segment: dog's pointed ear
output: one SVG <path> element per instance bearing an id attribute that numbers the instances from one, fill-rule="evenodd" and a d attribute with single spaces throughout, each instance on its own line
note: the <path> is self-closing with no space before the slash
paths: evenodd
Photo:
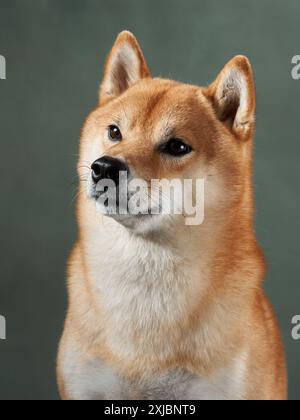
<path id="1" fill-rule="evenodd" d="M 146 61 L 138 42 L 134 35 L 127 31 L 123 31 L 118 37 L 106 63 L 104 77 L 100 91 L 100 106 L 116 98 L 141 79 L 151 77 Z"/>
<path id="2" fill-rule="evenodd" d="M 252 137 L 254 132 L 255 124 L 256 98 L 253 73 L 251 65 L 248 59 L 243 56 L 237 56 L 226 65 L 213 84 L 208 88 L 204 90 L 205 94 L 212 103 L 218 118 L 241 140 L 246 141 Z"/>

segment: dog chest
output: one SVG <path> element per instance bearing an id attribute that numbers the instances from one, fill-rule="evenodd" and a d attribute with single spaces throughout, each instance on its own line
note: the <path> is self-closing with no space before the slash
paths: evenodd
<path id="1" fill-rule="evenodd" d="M 69 354 L 65 361 L 63 368 L 64 376 L 66 387 L 71 399 L 78 400 L 133 400 L 135 399 L 144 400 L 236 400 L 242 398 L 245 382 L 245 360 L 241 358 L 237 360 L 228 368 L 221 370 L 208 379 L 203 379 L 183 369 L 179 369 L 166 372 L 154 377 L 141 380 L 137 382 L 132 382 L 122 377 L 109 366 L 99 359 L 91 359 L 83 363 L 79 362 L 78 356 L 71 347 Z"/>

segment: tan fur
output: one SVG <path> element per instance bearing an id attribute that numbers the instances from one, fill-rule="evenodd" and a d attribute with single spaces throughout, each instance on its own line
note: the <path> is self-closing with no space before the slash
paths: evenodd
<path id="1" fill-rule="evenodd" d="M 146 180 L 203 177 L 207 181 L 206 211 L 204 225 L 187 227 L 180 218 L 146 234 L 128 233 L 114 221 L 100 215 L 86 197 L 85 186 L 81 184 L 78 205 L 79 239 L 70 258 L 68 274 L 69 308 L 58 360 L 58 380 L 62 399 L 70 399 L 63 372 L 63 364 L 71 342 L 81 349 L 81 364 L 90 359 L 100 359 L 129 381 L 138 381 L 176 368 L 185 369 L 203 378 L 208 378 L 220 369 L 228 366 L 240 354 L 247 354 L 243 399 L 287 399 L 287 386 L 283 348 L 275 317 L 262 288 L 265 271 L 265 260 L 256 240 L 253 224 L 254 208 L 252 178 L 252 158 L 255 106 L 255 93 L 251 66 L 245 57 L 237 57 L 229 63 L 209 88 L 201 88 L 161 79 L 152 79 L 139 45 L 133 35 L 126 32 L 120 35 L 109 57 L 101 90 L 99 107 L 88 117 L 82 135 L 79 173 L 82 178 L 88 176 L 87 169 L 100 156 L 107 155 L 124 159 L 137 176 Z M 153 253 L 165 252 L 175 256 L 171 267 L 186 279 L 179 296 L 182 300 L 178 312 L 172 316 L 148 319 L 143 329 L 138 321 L 126 324 L 127 313 L 124 313 L 124 324 L 128 330 L 128 342 L 122 337 L 124 348 L 117 349 L 113 344 L 113 335 L 118 326 L 113 324 L 114 319 L 95 284 L 97 255 L 105 255 L 107 248 L 97 238 L 107 238 L 109 248 L 117 245 L 119 236 L 127 239 L 123 249 L 136 245 L 138 249 L 153 249 Z M 176 161 L 165 159 L 156 152 L 156 146 L 166 136 L 187 139 L 194 150 L 192 154 Z M 137 70 L 132 72 L 132 81 L 123 74 L 127 71 L 118 61 L 119 53 L 125 44 L 131 48 L 139 64 Z M 120 144 L 112 144 L 105 136 L 106 128 L 111 124 L 121 125 L 124 138 Z M 116 270 L 118 262 L 111 259 L 108 263 Z M 133 55 L 128 61 L 134 62 Z"/>

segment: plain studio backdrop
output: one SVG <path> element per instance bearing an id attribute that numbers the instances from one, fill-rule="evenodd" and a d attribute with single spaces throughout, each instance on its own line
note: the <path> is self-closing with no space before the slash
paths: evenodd
<path id="1" fill-rule="evenodd" d="M 300 231 L 299 162 L 299 121 L 300 81 L 291 79 L 292 57 L 300 53 L 300 4 L 299 0 L 105 0 L 0 0 L 0 54 L 7 59 L 7 80 L 0 80 L 0 192 L 0 235 L 1 239 L 0 314 L 7 318 L 7 341 L 0 341 L 0 399 L 56 399 L 55 361 L 58 342 L 62 330 L 66 307 L 65 270 L 67 257 L 76 237 L 74 198 L 76 194 L 76 165 L 80 132 L 85 117 L 96 104 L 104 61 L 118 33 L 125 28 L 134 32 L 140 41 L 153 74 L 201 85 L 209 84 L 227 61 L 237 54 L 247 54 L 254 67 L 258 98 L 255 168 L 257 211 L 257 232 L 268 259 L 269 270 L 265 287 L 278 316 L 285 343 L 289 370 L 290 398 L 300 400 L 300 342 L 291 339 L 292 317 L 300 313 L 299 244 Z"/>

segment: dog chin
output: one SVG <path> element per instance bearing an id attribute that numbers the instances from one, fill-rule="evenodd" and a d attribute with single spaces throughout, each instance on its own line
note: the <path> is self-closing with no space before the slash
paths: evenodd
<path id="1" fill-rule="evenodd" d="M 159 216 L 145 215 L 134 215 L 120 216 L 118 215 L 112 218 L 116 221 L 123 226 L 128 229 L 138 233 L 146 233 L 157 229 L 157 224 Z"/>
<path id="2" fill-rule="evenodd" d="M 109 218 L 114 220 L 121 225 L 126 228 L 139 234 L 146 234 L 160 229 L 163 223 L 164 216 L 160 214 L 150 214 L 152 213 L 135 215 L 129 214 L 123 214 L 116 213 L 115 209 L 111 209 L 97 203 L 96 206 L 98 212 L 102 215 Z"/>

